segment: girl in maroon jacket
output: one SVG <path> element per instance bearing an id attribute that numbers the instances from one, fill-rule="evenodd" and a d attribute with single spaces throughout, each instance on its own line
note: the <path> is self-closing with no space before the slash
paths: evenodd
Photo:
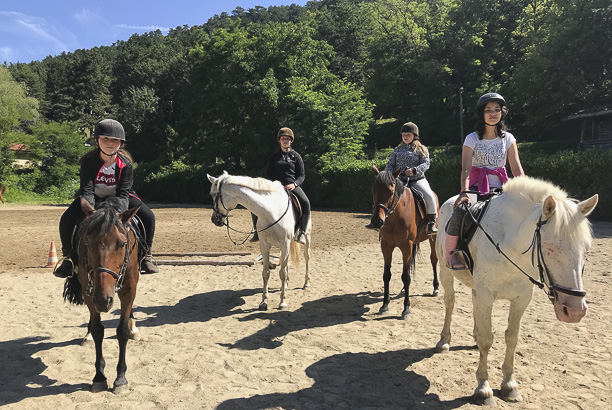
<path id="1" fill-rule="evenodd" d="M 151 256 L 151 250 L 155 228 L 155 217 L 153 213 L 137 196 L 132 188 L 133 178 L 133 161 L 130 154 L 122 148 L 125 141 L 125 133 L 123 127 L 118 121 L 110 119 L 104 119 L 97 124 L 94 131 L 94 137 L 97 147 L 84 155 L 80 160 L 80 188 L 76 198 L 61 217 L 59 227 L 64 259 L 62 263 L 54 272 L 55 276 L 64 278 L 69 276 L 74 270 L 76 265 L 76 253 L 73 248 L 72 239 L 73 232 L 79 219 L 84 216 L 81 206 L 81 197 L 94 207 L 110 197 L 117 197 L 121 205 L 121 211 L 140 205 L 137 215 L 143 223 L 145 231 L 145 242 L 148 249 L 141 265 L 141 273 L 157 273 L 158 269 L 153 262 Z"/>

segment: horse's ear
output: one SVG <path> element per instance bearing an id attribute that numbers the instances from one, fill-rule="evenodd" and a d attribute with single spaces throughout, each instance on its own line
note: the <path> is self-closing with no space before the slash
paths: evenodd
<path id="1" fill-rule="evenodd" d="M 209 181 L 213 184 L 216 184 L 218 179 L 214 177 L 210 176 L 212 175 L 207 174 L 207 177 Z"/>
<path id="2" fill-rule="evenodd" d="M 372 167 L 371 170 L 374 175 L 374 176 L 378 176 L 378 175 L 380 172 L 377 167 L 373 164 L 372 163 Z"/>
<path id="3" fill-rule="evenodd" d="M 84 198 L 82 197 L 80 198 L 81 208 L 86 217 L 88 217 L 94 213 L 95 211 L 94 207 Z"/>
<path id="4" fill-rule="evenodd" d="M 552 195 L 550 195 L 544 200 L 543 205 L 543 213 L 546 218 L 550 218 L 555 211 L 556 209 L 556 202 Z"/>
<path id="5" fill-rule="evenodd" d="M 398 178 L 398 177 L 400 174 L 402 170 L 402 168 L 398 168 L 394 170 L 393 174 L 394 178 Z"/>
<path id="6" fill-rule="evenodd" d="M 118 217 L 121 221 L 123 224 L 127 224 L 134 216 L 138 211 L 140 208 L 142 204 L 141 204 L 136 207 L 131 208 L 123 212 L 119 213 L 118 212 Z"/>
<path id="7" fill-rule="evenodd" d="M 598 194 L 595 194 L 590 198 L 577 204 L 578 208 L 578 209 L 585 217 L 591 213 L 597 204 L 598 202 Z"/>

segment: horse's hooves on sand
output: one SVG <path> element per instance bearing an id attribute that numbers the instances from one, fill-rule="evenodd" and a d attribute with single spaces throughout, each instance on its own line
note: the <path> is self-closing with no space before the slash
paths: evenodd
<path id="1" fill-rule="evenodd" d="M 137 333 L 133 333 L 129 335 L 129 339 L 131 340 L 138 341 L 142 340 L 142 337 L 140 333 L 138 331 Z"/>
<path id="2" fill-rule="evenodd" d="M 108 390 L 108 384 L 106 380 L 98 382 L 93 382 L 91 388 L 91 392 L 94 393 L 100 392 Z"/>
<path id="3" fill-rule="evenodd" d="M 401 316 L 401 319 L 404 320 L 408 320 L 410 318 L 411 314 L 411 312 L 407 311 L 409 312 L 403 312 Z"/>
<path id="4" fill-rule="evenodd" d="M 288 308 L 287 304 L 283 304 L 279 305 L 279 310 L 282 311 L 287 311 L 288 309 Z"/>
<path id="5" fill-rule="evenodd" d="M 87 345 L 93 342 L 93 338 L 89 337 L 86 337 L 82 339 L 80 345 L 83 346 Z"/>
<path id="6" fill-rule="evenodd" d="M 268 308 L 267 303 L 263 303 L 261 304 L 260 304 L 258 309 L 261 311 L 267 311 Z"/>
<path id="7" fill-rule="evenodd" d="M 440 295 L 440 293 L 439 289 L 437 289 L 433 291 L 432 296 L 436 297 Z"/>
<path id="8" fill-rule="evenodd" d="M 389 310 L 387 306 L 382 306 L 378 312 L 379 315 L 387 315 L 389 314 Z"/>

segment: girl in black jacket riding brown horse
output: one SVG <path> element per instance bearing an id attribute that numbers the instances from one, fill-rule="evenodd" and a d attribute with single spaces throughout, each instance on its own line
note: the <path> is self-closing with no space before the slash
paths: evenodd
<path id="1" fill-rule="evenodd" d="M 63 278 L 67 277 L 73 272 L 76 265 L 76 255 L 73 249 L 72 238 L 73 232 L 78 220 L 84 216 L 81 206 L 81 198 L 87 201 L 90 205 L 94 206 L 111 197 L 118 197 L 121 208 L 119 211 L 124 211 L 130 208 L 140 206 L 137 215 L 144 225 L 147 249 L 146 255 L 141 264 L 141 273 L 157 273 L 158 269 L 152 261 L 151 248 L 155 231 L 155 217 L 153 213 L 138 197 L 132 187 L 133 181 L 133 161 L 130 154 L 122 147 L 126 140 L 123 127 L 118 121 L 111 119 L 104 119 L 97 124 L 94 130 L 94 139 L 97 147 L 80 158 L 80 188 L 75 199 L 61 217 L 59 225 L 59 229 L 64 259 L 62 263 L 54 272 L 55 276 Z"/>

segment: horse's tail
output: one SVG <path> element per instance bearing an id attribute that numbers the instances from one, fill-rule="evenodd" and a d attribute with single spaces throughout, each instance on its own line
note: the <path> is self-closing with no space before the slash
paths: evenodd
<path id="1" fill-rule="evenodd" d="M 64 300 L 76 305 L 80 305 L 84 304 L 84 300 L 82 294 L 82 287 L 77 275 L 72 275 L 65 279 L 63 295 Z"/>
<path id="2" fill-rule="evenodd" d="M 416 275 L 416 259 L 420 254 L 420 247 L 418 243 L 414 243 L 416 244 L 413 244 L 413 250 L 410 262 L 410 271 L 412 272 L 412 276 L 415 277 Z"/>
<path id="3" fill-rule="evenodd" d="M 291 259 L 292 259 L 295 266 L 295 268 L 299 268 L 301 263 L 301 253 L 300 251 L 301 245 L 294 241 L 291 241 L 290 246 L 290 251 Z"/>

